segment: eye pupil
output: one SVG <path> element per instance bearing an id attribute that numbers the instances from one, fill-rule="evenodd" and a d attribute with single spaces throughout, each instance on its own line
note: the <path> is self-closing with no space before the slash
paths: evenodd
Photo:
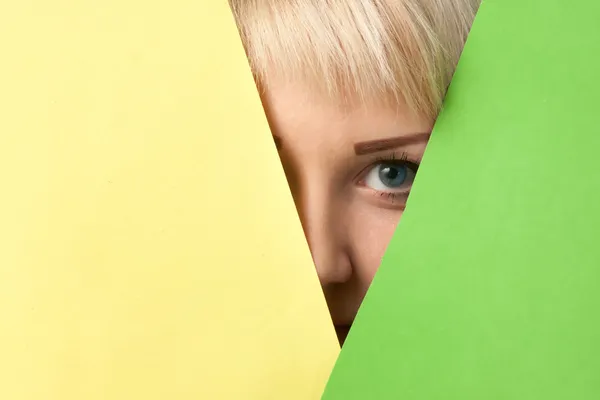
<path id="1" fill-rule="evenodd" d="M 399 174 L 397 169 L 394 169 L 388 168 L 387 172 L 386 170 L 387 177 L 391 180 L 395 179 L 398 175 Z"/>
<path id="2" fill-rule="evenodd" d="M 392 188 L 396 188 L 402 185 L 405 180 L 407 175 L 407 171 L 406 166 L 396 165 L 382 164 L 379 170 L 379 177 L 382 183 L 386 186 Z"/>

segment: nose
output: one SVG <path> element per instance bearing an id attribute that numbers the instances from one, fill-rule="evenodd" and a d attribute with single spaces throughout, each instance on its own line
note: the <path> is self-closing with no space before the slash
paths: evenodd
<path id="1" fill-rule="evenodd" d="M 353 271 L 349 257 L 346 251 L 346 230 L 343 223 L 343 205 L 336 201 L 336 197 L 332 191 L 327 189 L 327 185 L 313 179 L 296 188 L 294 197 L 299 214 L 321 285 L 325 287 L 350 281 Z"/>

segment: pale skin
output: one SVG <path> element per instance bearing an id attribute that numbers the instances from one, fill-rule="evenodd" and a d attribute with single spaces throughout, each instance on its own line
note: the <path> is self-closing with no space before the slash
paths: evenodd
<path id="1" fill-rule="evenodd" d="M 284 84 L 272 81 L 262 96 L 267 115 L 310 248 L 316 268 L 339 339 L 342 344 L 375 274 L 404 209 L 415 172 L 424 152 L 433 124 L 433 119 L 416 115 L 403 105 L 397 107 L 365 106 L 341 109 L 336 102 L 325 96 L 319 96 L 302 84 Z"/>

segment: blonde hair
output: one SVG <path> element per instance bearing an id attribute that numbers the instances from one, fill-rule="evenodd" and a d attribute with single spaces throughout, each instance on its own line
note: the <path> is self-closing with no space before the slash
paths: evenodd
<path id="1" fill-rule="evenodd" d="M 480 0 L 229 0 L 253 72 L 259 88 L 268 88 L 269 78 L 275 76 L 291 81 L 300 81 L 313 85 L 313 89 L 318 90 L 341 101 L 352 98 L 369 103 L 405 102 L 412 110 L 435 118 L 457 63 Z"/>

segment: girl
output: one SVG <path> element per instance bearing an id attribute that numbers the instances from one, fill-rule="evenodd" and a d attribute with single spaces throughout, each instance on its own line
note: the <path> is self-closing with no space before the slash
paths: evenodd
<path id="1" fill-rule="evenodd" d="M 340 342 L 344 340 L 401 216 L 432 128 L 476 12 L 479 0 L 229 0 L 234 14 L 296 204 Z"/>

